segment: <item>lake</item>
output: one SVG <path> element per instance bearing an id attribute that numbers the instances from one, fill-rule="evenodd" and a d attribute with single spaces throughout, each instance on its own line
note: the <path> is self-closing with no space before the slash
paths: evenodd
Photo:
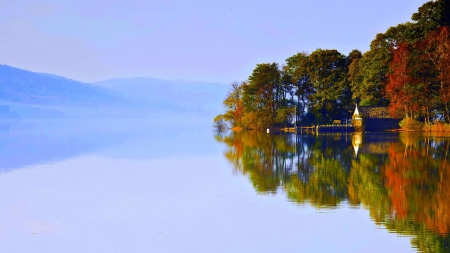
<path id="1" fill-rule="evenodd" d="M 449 136 L 400 133 L 334 134 L 273 134 L 246 132 L 220 133 L 213 131 L 211 118 L 192 115 L 177 115 L 153 120 L 135 119 L 113 120 L 24 120 L 0 123 L 0 249 L 4 252 L 384 252 L 449 252 L 450 189 Z"/>

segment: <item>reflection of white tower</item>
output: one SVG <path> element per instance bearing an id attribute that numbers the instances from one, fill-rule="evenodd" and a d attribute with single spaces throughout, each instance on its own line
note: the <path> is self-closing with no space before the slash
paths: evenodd
<path id="1" fill-rule="evenodd" d="M 352 137 L 352 144 L 354 148 L 355 152 L 356 157 L 358 154 L 359 147 L 362 143 L 362 134 L 358 133 L 354 133 Z"/>

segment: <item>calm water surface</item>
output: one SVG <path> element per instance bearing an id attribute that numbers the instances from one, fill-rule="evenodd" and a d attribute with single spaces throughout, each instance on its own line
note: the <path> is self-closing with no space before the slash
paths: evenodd
<path id="1" fill-rule="evenodd" d="M 448 252 L 450 221 L 450 165 L 448 161 L 449 138 L 444 136 L 423 136 L 403 134 L 327 135 L 284 135 L 253 133 L 231 133 L 219 134 L 212 131 L 210 118 L 200 119 L 190 116 L 153 120 L 75 120 L 0 122 L 0 248 L 2 252 L 387 252 Z"/>

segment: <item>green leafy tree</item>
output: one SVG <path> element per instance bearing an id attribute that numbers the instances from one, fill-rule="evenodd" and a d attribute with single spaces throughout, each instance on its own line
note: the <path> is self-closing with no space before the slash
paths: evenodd
<path id="1" fill-rule="evenodd" d="M 243 96 L 244 108 L 246 112 L 245 118 L 244 120 L 247 124 L 247 128 L 263 128 L 271 126 L 275 122 L 274 119 L 276 116 L 276 111 L 279 106 L 279 100 L 278 95 L 280 87 L 280 80 L 281 74 L 277 63 L 266 63 L 264 64 L 258 64 L 249 78 L 248 84 L 243 86 Z M 248 124 L 256 118 L 256 122 L 249 126 Z"/>
<path id="2" fill-rule="evenodd" d="M 437 19 L 440 25 L 445 26 L 450 26 L 450 0 L 439 0 L 441 1 L 437 1 Z"/>
<path id="3" fill-rule="evenodd" d="M 347 62 L 345 56 L 341 54 L 336 50 L 327 50 L 319 49 L 310 54 L 307 68 L 307 72 L 312 84 L 313 90 L 312 94 L 310 96 L 311 103 L 309 109 L 316 115 L 316 119 L 320 122 L 330 122 L 334 119 L 338 118 L 339 119 L 347 116 L 347 110 L 351 101 L 351 94 L 347 74 Z"/>
<path id="4" fill-rule="evenodd" d="M 443 12 L 446 10 L 445 3 L 449 1 L 445 1 L 439 0 L 441 1 L 429 1 L 424 4 L 420 7 L 419 6 L 418 12 L 414 13 L 411 18 L 415 22 L 416 26 L 417 38 L 423 38 L 429 32 L 435 29 L 440 25 L 442 20 L 448 15 Z"/>
<path id="5" fill-rule="evenodd" d="M 311 79 L 308 73 L 309 59 L 309 55 L 305 52 L 300 52 L 286 59 L 287 68 L 291 77 L 292 82 L 295 88 L 295 94 L 297 98 L 296 104 L 298 114 L 300 115 L 300 118 L 304 118 L 306 116 L 307 110 L 310 104 L 310 98 L 313 93 L 313 86 L 311 82 Z"/>
<path id="6" fill-rule="evenodd" d="M 384 95 L 386 76 L 389 70 L 389 63 L 391 59 L 389 43 L 386 38 L 386 35 L 382 34 L 377 34 L 376 38 L 371 43 L 370 50 L 364 53 L 363 57 L 352 62 L 349 67 L 349 76 L 351 84 L 351 89 L 353 93 L 353 100 L 358 101 L 362 105 L 366 106 L 387 105 L 388 102 Z"/>

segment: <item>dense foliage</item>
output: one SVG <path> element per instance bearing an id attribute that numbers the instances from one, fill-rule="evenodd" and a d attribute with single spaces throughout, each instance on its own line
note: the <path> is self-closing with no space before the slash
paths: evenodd
<path id="1" fill-rule="evenodd" d="M 226 110 L 225 114 L 217 116 L 216 121 L 226 121 L 233 127 L 239 127 L 245 129 L 259 129 L 276 125 L 283 126 L 291 124 L 295 117 L 298 124 L 306 125 L 331 122 L 335 120 L 350 119 L 355 102 L 365 106 L 389 106 L 392 115 L 415 119 L 427 124 L 438 121 L 450 122 L 450 0 L 439 0 L 426 2 L 412 16 L 411 21 L 390 28 L 384 33 L 377 34 L 371 43 L 370 50 L 363 54 L 355 49 L 346 56 L 336 50 L 318 49 L 312 53 L 300 52 L 286 59 L 286 64 L 268 63 L 258 64 L 247 81 L 234 84 L 224 103 Z"/>

